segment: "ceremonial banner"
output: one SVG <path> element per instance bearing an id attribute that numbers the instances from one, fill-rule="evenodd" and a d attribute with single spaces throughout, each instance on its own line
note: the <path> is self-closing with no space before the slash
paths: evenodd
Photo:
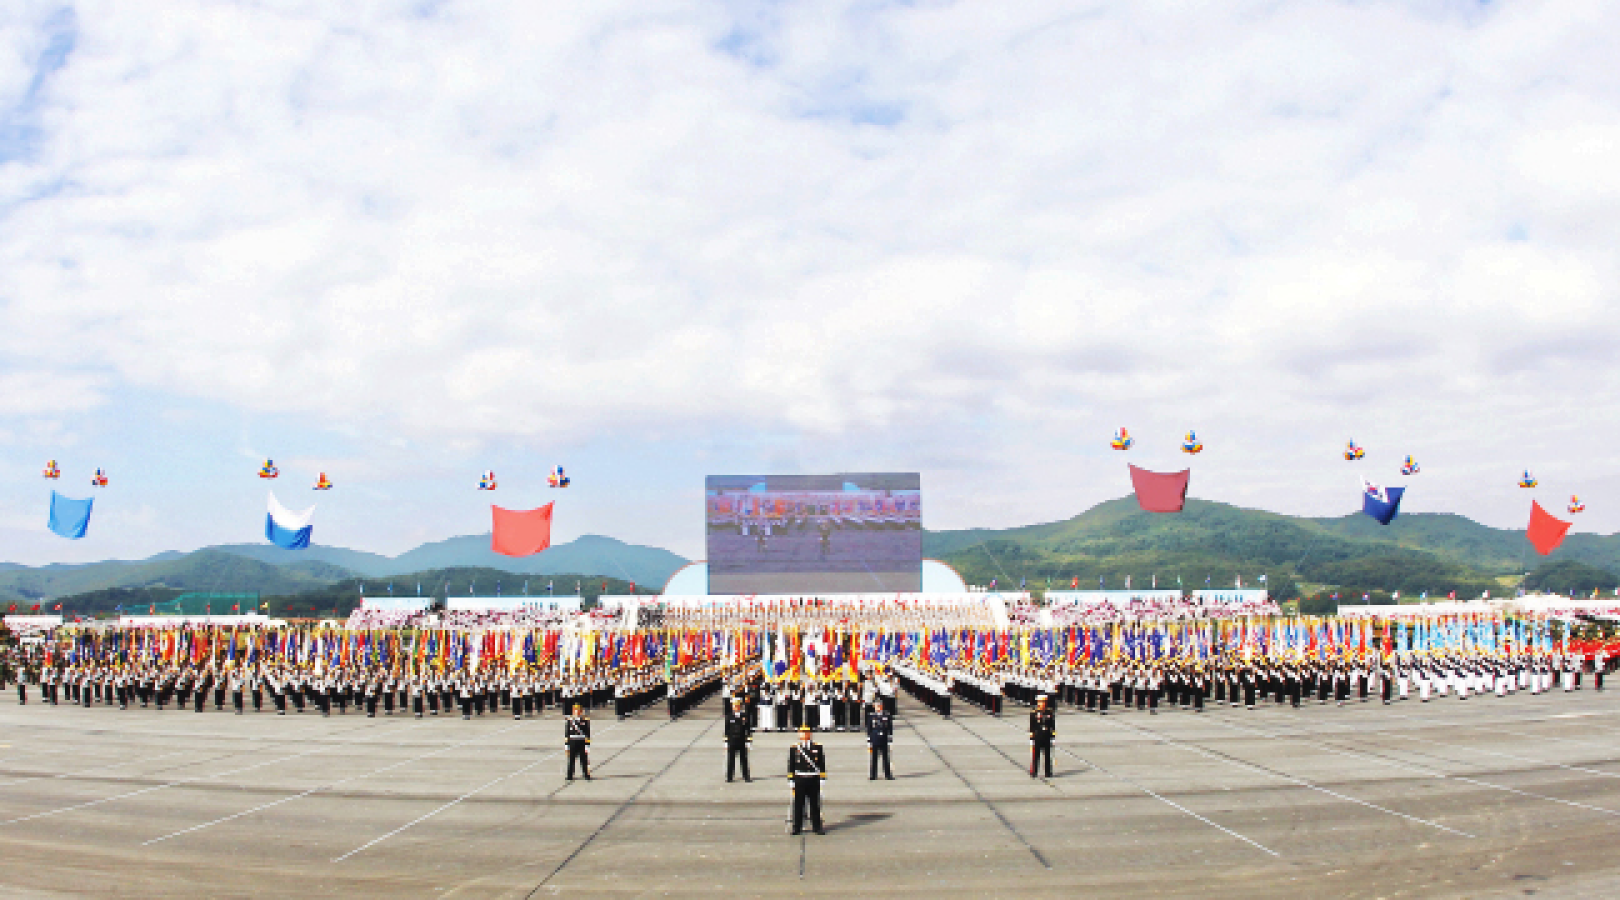
<path id="1" fill-rule="evenodd" d="M 79 539 L 85 536 L 92 511 L 93 498 L 80 499 L 68 498 L 52 490 L 49 518 L 49 527 L 52 532 L 62 537 L 70 539 Z"/>
<path id="2" fill-rule="evenodd" d="M 308 548 L 312 534 L 312 527 L 309 523 L 315 508 L 313 506 L 301 513 L 294 513 L 288 510 L 270 492 L 268 502 L 268 513 L 266 521 L 266 538 L 273 544 L 288 549 Z"/>
<path id="3" fill-rule="evenodd" d="M 1400 487 L 1382 487 L 1363 478 L 1363 513 L 1387 526 L 1398 514 L 1399 508 L 1405 489 Z"/>
<path id="4" fill-rule="evenodd" d="M 1528 539 L 1541 555 L 1548 555 L 1562 543 L 1572 523 L 1556 518 L 1547 512 L 1533 499 L 1530 520 L 1527 530 Z"/>
<path id="5" fill-rule="evenodd" d="M 492 552 L 517 558 L 537 554 L 550 547 L 553 504 L 549 503 L 535 510 L 508 510 L 492 504 Z"/>
<path id="6" fill-rule="evenodd" d="M 1140 507 L 1146 512 L 1171 513 L 1182 511 L 1190 479 L 1190 469 L 1175 473 L 1156 473 L 1130 463 L 1129 468 L 1133 485 Z"/>

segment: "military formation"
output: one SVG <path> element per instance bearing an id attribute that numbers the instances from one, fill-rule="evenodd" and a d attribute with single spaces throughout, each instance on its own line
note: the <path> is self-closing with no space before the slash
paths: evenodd
<path id="1" fill-rule="evenodd" d="M 0 655 L 0 685 L 13 684 L 19 705 L 284 715 L 561 718 L 566 778 L 590 780 L 591 713 L 634 716 L 654 709 L 678 719 L 719 695 L 727 782 L 755 780 L 750 751 L 757 732 L 792 732 L 785 771 L 792 789 L 791 831 L 824 833 L 820 789 L 828 774 L 826 751 L 816 733 L 859 733 L 867 745 L 869 781 L 894 779 L 891 754 L 899 693 L 947 717 L 956 698 L 1001 716 L 1007 703 L 1028 708 L 1029 776 L 1052 778 L 1060 708 L 1091 714 L 1202 712 L 1209 708 L 1417 702 L 1601 689 L 1616 649 L 1605 640 L 1581 640 L 1545 621 L 1474 617 L 1422 622 L 1269 619 L 1227 622 L 1134 622 L 1052 628 L 987 629 L 947 608 L 899 610 L 896 616 L 858 623 L 802 608 L 738 623 L 734 610 L 672 616 L 654 629 L 609 629 L 588 633 L 357 633 L 334 630 L 178 628 L 157 632 L 68 629 Z"/>

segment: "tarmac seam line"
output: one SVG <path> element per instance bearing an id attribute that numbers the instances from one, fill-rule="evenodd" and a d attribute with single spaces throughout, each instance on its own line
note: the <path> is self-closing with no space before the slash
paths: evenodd
<path id="1" fill-rule="evenodd" d="M 947 760 L 943 756 L 928 739 L 909 719 L 902 720 L 944 766 L 968 788 L 974 795 L 1031 854 L 1044 868 L 1049 870 L 1053 867 L 1047 860 L 1019 831 L 991 801 L 987 798 Z"/>
<path id="2" fill-rule="evenodd" d="M 697 742 L 711 731 L 718 720 L 714 720 L 696 735 L 684 748 L 648 779 L 628 798 L 619 805 L 609 817 L 588 836 L 543 879 L 526 896 L 531 898 L 571 863 L 626 811 L 655 782 L 672 768 Z M 662 729 L 662 724 L 659 728 L 649 732 L 644 738 Z"/>
<path id="3" fill-rule="evenodd" d="M 513 724 L 490 735 L 483 735 L 385 766 L 363 774 L 320 785 L 278 800 L 265 803 L 255 807 L 143 842 L 141 846 L 147 846 L 240 818 L 314 794 L 349 782 L 371 777 L 407 764 L 436 756 L 488 737 L 492 737 L 519 727 Z"/>

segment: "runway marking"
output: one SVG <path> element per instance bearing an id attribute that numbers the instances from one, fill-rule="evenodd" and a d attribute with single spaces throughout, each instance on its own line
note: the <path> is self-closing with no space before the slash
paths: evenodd
<path id="1" fill-rule="evenodd" d="M 1399 731 L 1381 729 L 1370 732 L 1386 734 L 1400 739 L 1420 742 L 1455 750 L 1486 754 L 1538 765 L 1555 767 L 1610 778 L 1620 778 L 1620 773 L 1607 772 L 1576 765 L 1566 764 L 1515 755 L 1504 752 L 1446 743 L 1418 737 Z M 1453 727 L 1463 727 L 1468 730 L 1486 733 L 1502 733 L 1513 734 L 1538 740 L 1540 736 L 1475 726 L 1463 726 L 1459 724 Z M 1415 721 L 1423 721 L 1419 718 L 1402 714 L 1390 713 L 1400 718 Z M 1606 759 L 1599 762 L 1616 763 L 1620 760 Z"/>
<path id="2" fill-rule="evenodd" d="M 46 775 L 29 777 L 6 782 L 0 782 L 0 787 L 39 781 L 71 778 L 106 769 L 149 762 L 153 762 L 184 753 L 192 751 L 188 748 L 138 760 L 126 760 L 102 765 L 87 769 L 53 775 Z"/>
<path id="3" fill-rule="evenodd" d="M 1187 808 L 1141 784 L 1127 777 L 1118 774 L 1100 764 L 1079 755 L 1061 744 L 1054 742 L 1055 749 L 1121 783 L 1126 784 L 1171 807 L 1203 823 L 1245 843 L 1273 857 L 1281 858 L 1281 854 L 1248 837 Z M 1017 727 L 1005 722 L 1010 727 Z"/>
<path id="4" fill-rule="evenodd" d="M 991 801 L 987 798 L 947 760 L 943 756 L 920 730 L 907 718 L 902 720 L 947 769 L 963 783 L 985 807 L 989 809 L 1001 823 L 1031 854 L 1045 869 L 1052 869 L 1051 864 L 1047 860 L 1018 830 Z"/>
<path id="5" fill-rule="evenodd" d="M 143 842 L 141 846 L 147 846 L 230 821 L 290 802 L 343 784 L 368 778 L 405 765 L 445 753 L 463 746 L 513 730 L 521 725 L 510 725 L 491 734 L 483 735 L 382 767 L 369 772 L 332 782 L 274 801 L 265 803 L 255 807 Z"/>
<path id="6" fill-rule="evenodd" d="M 327 746 L 236 769 L 210 775 L 178 780 L 92 801 L 77 804 L 1 822 L 0 825 L 8 825 L 56 815 L 162 790 L 181 785 L 211 780 L 325 752 L 338 747 L 350 745 L 357 742 L 353 741 Z M 212 759 L 221 759 L 240 754 L 230 753 Z"/>
<path id="7" fill-rule="evenodd" d="M 1341 755 L 1360 756 L 1441 780 L 1453 780 L 1587 810 L 1608 816 L 1620 818 L 1620 811 L 1605 808 L 1536 793 L 1506 786 L 1463 775 L 1451 775 L 1409 763 L 1383 754 L 1337 747 L 1320 740 L 1314 740 L 1297 733 L 1269 733 L 1256 729 L 1224 723 L 1219 723 L 1237 730 L 1244 730 L 1274 738 L 1289 738 L 1318 746 Z M 1405 751 L 1460 765 L 1467 764 L 1418 751 Z"/>
<path id="8" fill-rule="evenodd" d="M 1478 836 L 1433 821 L 1387 808 L 1377 804 L 1347 795 L 1280 771 L 1186 741 L 1180 740 L 1150 729 L 1113 719 L 1108 722 L 1117 726 L 1129 728 L 1158 739 L 1163 742 L 1189 750 L 1211 758 L 1278 778 L 1332 797 L 1454 834 L 1472 839 Z"/>
<path id="9" fill-rule="evenodd" d="M 716 719 L 695 735 L 688 745 L 666 763 L 663 767 L 644 782 L 631 796 L 621 803 L 605 821 L 583 841 L 528 893 L 527 898 L 533 898 L 536 893 L 571 863 L 628 809 L 632 806 L 649 787 L 672 768 L 699 740 L 708 734 L 719 720 Z M 662 726 L 637 739 L 637 742 L 660 730 Z M 628 750 L 634 743 L 623 749 Z M 801 856 L 801 872 L 803 865 L 803 861 Z"/>
<path id="10" fill-rule="evenodd" d="M 528 764 L 515 771 L 492 780 L 444 804 L 429 812 L 338 857 L 333 858 L 330 862 L 339 863 L 415 826 L 499 783 L 515 777 L 560 754 L 562 750 L 558 750 Z M 670 720 L 632 742 L 607 760 L 603 762 L 599 769 L 644 739 L 660 730 L 675 720 Z M 620 723 L 616 722 L 601 732 L 605 735 Z M 553 794 L 562 791 L 561 786 Z"/>

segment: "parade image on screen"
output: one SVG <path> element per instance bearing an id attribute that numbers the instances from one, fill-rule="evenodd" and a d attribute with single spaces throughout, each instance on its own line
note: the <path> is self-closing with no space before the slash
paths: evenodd
<path id="1" fill-rule="evenodd" d="M 814 476 L 709 476 L 706 483 L 707 549 L 710 594 L 785 594 L 823 592 L 916 592 L 921 590 L 922 540 L 919 473 L 850 473 Z"/>

